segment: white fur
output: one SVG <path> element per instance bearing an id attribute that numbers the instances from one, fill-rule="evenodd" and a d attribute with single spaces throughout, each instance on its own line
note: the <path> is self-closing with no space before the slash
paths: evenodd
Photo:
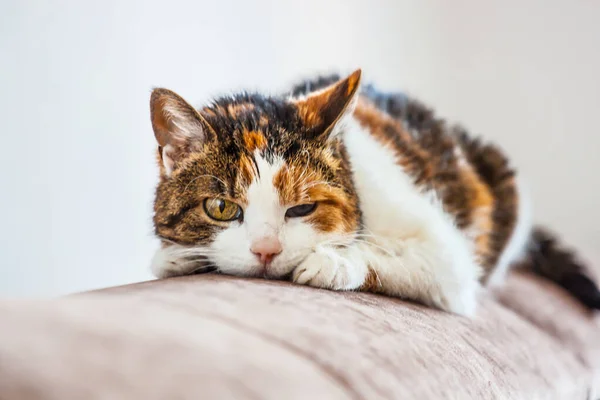
<path id="1" fill-rule="evenodd" d="M 171 175 L 173 169 L 174 163 L 173 157 L 171 155 L 174 150 L 173 151 L 173 146 L 169 144 L 167 144 L 167 145 L 163 147 L 162 153 L 162 157 L 163 165 L 164 166 L 166 175 L 169 176 Z"/>
<path id="2" fill-rule="evenodd" d="M 386 148 L 354 120 L 349 125 L 344 137 L 354 172 L 354 180 L 359 197 L 367 235 L 366 240 L 374 245 L 369 252 L 364 252 L 368 262 L 375 271 L 386 293 L 413 298 L 438 307 L 461 314 L 471 314 L 475 308 L 481 268 L 474 260 L 471 243 L 455 225 L 449 215 L 445 213 L 439 201 L 433 196 L 421 193 L 413 184 L 412 179 L 399 167 L 393 151 Z"/>
<path id="3" fill-rule="evenodd" d="M 363 284 L 368 273 L 368 265 L 362 252 L 360 246 L 354 245 L 341 248 L 330 245 L 319 245 L 294 271 L 293 278 L 294 282 L 308 285 L 336 290 L 344 290 L 357 289 Z"/>
<path id="4" fill-rule="evenodd" d="M 197 271 L 214 266 L 208 259 L 208 255 L 213 253 L 210 249 L 196 246 L 184 246 L 174 243 L 169 244 L 157 250 L 151 262 L 151 270 L 156 277 L 163 278 L 188 274 Z"/>

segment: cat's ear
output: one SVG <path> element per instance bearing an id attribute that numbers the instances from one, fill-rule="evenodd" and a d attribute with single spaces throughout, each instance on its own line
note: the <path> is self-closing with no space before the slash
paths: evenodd
<path id="1" fill-rule="evenodd" d="M 178 161 L 195 148 L 202 145 L 202 143 L 214 137 L 214 131 L 203 117 L 193 107 L 177 94 L 167 89 L 158 88 L 153 90 L 150 101 L 151 119 L 155 137 L 159 146 L 158 150 L 164 171 L 168 177 Z"/>
<path id="2" fill-rule="evenodd" d="M 360 68 L 347 77 L 329 86 L 298 99 L 294 99 L 295 104 L 297 105 L 299 114 L 305 125 L 309 127 L 317 139 L 329 139 L 334 137 L 343 129 L 345 122 L 352 114 L 356 106 L 358 99 L 358 90 L 360 86 L 361 74 Z"/>

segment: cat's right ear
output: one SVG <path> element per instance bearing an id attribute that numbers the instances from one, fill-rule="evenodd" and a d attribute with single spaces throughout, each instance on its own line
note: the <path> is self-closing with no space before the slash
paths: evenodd
<path id="1" fill-rule="evenodd" d="M 177 94 L 167 89 L 158 88 L 153 90 L 150 101 L 151 120 L 155 136 L 159 146 L 159 155 L 165 172 L 167 176 L 171 174 L 177 163 L 196 147 L 215 136 L 214 131 L 203 117 L 193 107 Z"/>

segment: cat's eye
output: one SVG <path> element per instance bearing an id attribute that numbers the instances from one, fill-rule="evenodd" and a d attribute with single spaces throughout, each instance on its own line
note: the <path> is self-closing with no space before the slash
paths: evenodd
<path id="1" fill-rule="evenodd" d="M 316 209 L 317 205 L 317 203 L 307 203 L 309 204 L 304 204 L 289 208 L 286 212 L 285 216 L 289 218 L 294 218 L 306 216 L 310 214 Z"/>
<path id="2" fill-rule="evenodd" d="M 207 215 L 211 218 L 215 220 L 224 222 L 231 221 L 241 218 L 242 214 L 242 210 L 240 206 L 230 201 L 224 199 L 216 198 L 208 198 L 204 200 L 204 209 Z"/>

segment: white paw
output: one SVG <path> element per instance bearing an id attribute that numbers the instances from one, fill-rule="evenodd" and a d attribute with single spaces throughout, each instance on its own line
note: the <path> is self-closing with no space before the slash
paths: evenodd
<path id="1" fill-rule="evenodd" d="M 465 282 L 461 287 L 457 287 L 450 291 L 447 291 L 444 295 L 444 304 L 441 308 L 454 313 L 467 316 L 474 316 L 477 307 L 478 299 L 478 295 L 481 291 L 481 287 L 477 281 L 473 281 L 469 282 Z"/>
<path id="2" fill-rule="evenodd" d="M 349 260 L 343 257 L 332 249 L 327 251 L 319 251 L 311 254 L 293 271 L 293 281 L 297 283 L 316 287 L 337 290 L 350 290 L 359 288 L 364 282 L 367 272 L 367 268 L 359 264 L 354 264 Z"/>
<path id="3" fill-rule="evenodd" d="M 473 262 L 464 259 L 459 265 L 448 265 L 446 270 L 449 274 L 439 279 L 439 285 L 441 289 L 442 301 L 441 308 L 454 313 L 467 316 L 473 316 L 476 310 L 478 300 L 478 296 L 481 290 L 481 286 L 479 282 L 479 278 L 481 271 L 481 267 Z"/>

